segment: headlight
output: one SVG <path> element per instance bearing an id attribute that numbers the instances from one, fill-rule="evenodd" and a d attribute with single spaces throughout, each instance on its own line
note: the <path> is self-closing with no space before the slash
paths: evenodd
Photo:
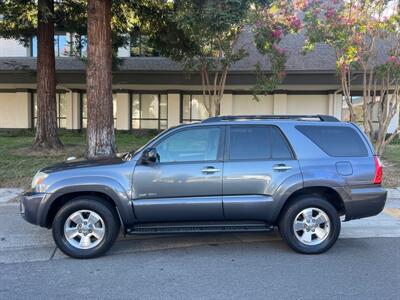
<path id="1" fill-rule="evenodd" d="M 47 187 L 43 182 L 48 176 L 49 175 L 43 172 L 37 172 L 32 181 L 31 187 L 32 189 L 33 190 L 40 193 L 44 193 L 46 191 Z"/>

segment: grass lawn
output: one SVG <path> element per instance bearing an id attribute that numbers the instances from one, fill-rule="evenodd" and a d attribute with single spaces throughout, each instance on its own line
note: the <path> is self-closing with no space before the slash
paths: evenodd
<path id="1" fill-rule="evenodd" d="M 83 157 L 85 152 L 85 134 L 81 133 L 64 132 L 60 133 L 60 137 L 65 147 L 64 151 L 56 152 L 32 152 L 31 146 L 34 139 L 34 135 L 31 131 L 14 136 L 8 136 L 5 134 L 0 134 L 0 187 L 20 187 L 26 189 L 30 187 L 31 180 L 37 170 L 47 165 L 63 161 L 70 156 Z M 136 149 L 145 144 L 154 135 L 136 136 L 131 133 L 117 133 L 116 137 L 116 141 L 118 152 L 124 152 Z"/>
<path id="2" fill-rule="evenodd" d="M 383 182 L 385 187 L 400 187 L 400 142 L 398 139 L 396 143 L 386 146 L 385 152 L 382 158 L 383 163 L 384 167 L 383 172 L 384 176 L 383 177 Z"/>
<path id="3" fill-rule="evenodd" d="M 8 136 L 4 134 L 0 134 L 0 188 L 5 187 L 20 187 L 26 189 L 30 187 L 31 180 L 37 170 L 47 165 L 63 161 L 70 156 L 83 157 L 85 152 L 85 135 L 82 133 L 64 132 L 60 133 L 61 139 L 65 146 L 64 150 L 60 152 L 33 152 L 30 147 L 34 139 L 34 135 L 31 131 L 13 136 Z M 389 187 L 400 187 L 400 142 L 387 146 L 385 154 L 383 157 L 384 169 L 384 186 Z M 116 138 L 117 147 L 119 152 L 125 152 L 133 149 L 137 149 L 155 135 L 138 136 L 131 133 L 117 133 Z"/>

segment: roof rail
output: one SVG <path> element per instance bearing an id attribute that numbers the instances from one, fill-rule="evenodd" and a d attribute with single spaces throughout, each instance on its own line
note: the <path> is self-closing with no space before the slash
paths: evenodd
<path id="1" fill-rule="evenodd" d="M 316 119 L 320 121 L 327 122 L 341 122 L 337 118 L 329 115 L 238 115 L 234 116 L 225 116 L 211 117 L 202 121 L 203 123 L 220 122 L 224 121 L 247 120 L 277 120 L 281 119 L 286 120 L 291 120 L 304 121 L 308 119 Z"/>

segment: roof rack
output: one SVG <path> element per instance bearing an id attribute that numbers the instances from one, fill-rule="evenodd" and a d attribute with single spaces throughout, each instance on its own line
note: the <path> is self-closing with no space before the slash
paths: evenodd
<path id="1" fill-rule="evenodd" d="M 225 116 L 211 117 L 202 121 L 203 123 L 220 122 L 224 121 L 247 120 L 290 120 L 304 121 L 312 119 L 316 119 L 320 121 L 327 122 L 341 122 L 337 118 L 329 115 L 237 115 L 235 116 Z"/>

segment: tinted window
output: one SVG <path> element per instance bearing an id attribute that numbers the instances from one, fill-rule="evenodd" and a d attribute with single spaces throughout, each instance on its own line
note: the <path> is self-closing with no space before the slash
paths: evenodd
<path id="1" fill-rule="evenodd" d="M 290 148 L 286 139 L 278 128 L 274 127 L 271 127 L 271 139 L 272 157 L 275 159 L 292 159 L 292 152 Z"/>
<path id="2" fill-rule="evenodd" d="M 168 137 L 159 143 L 156 148 L 160 158 L 160 162 L 173 162 L 196 161 L 204 161 L 217 160 L 220 135 L 220 128 L 212 127 L 206 128 L 190 129 L 178 132 Z"/>
<path id="3" fill-rule="evenodd" d="M 237 127 L 231 127 L 230 134 L 230 142 L 229 155 L 230 159 L 292 159 L 292 152 L 286 140 L 278 128 L 271 126 L 239 126 Z"/>
<path id="4" fill-rule="evenodd" d="M 230 159 L 267 159 L 271 157 L 271 151 L 269 141 L 269 127 L 253 126 L 242 126 L 238 127 L 231 127 L 230 132 L 230 142 L 229 155 Z"/>
<path id="5" fill-rule="evenodd" d="M 336 157 L 344 157 L 348 156 L 353 157 L 359 157 L 368 156 L 368 151 L 360 136 L 353 128 L 340 126 L 296 126 L 296 128 L 329 155 Z"/>

